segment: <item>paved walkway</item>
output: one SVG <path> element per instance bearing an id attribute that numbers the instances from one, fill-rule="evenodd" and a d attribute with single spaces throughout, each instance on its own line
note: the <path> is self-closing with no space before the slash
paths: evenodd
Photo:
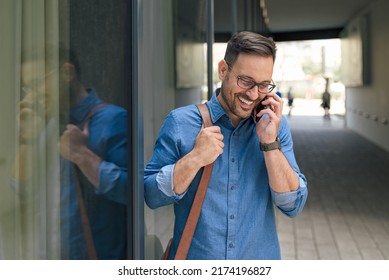
<path id="1" fill-rule="evenodd" d="M 334 116 L 329 120 L 325 120 L 320 116 L 296 116 L 292 115 L 289 120 L 293 135 L 296 157 L 302 171 L 308 179 L 309 196 L 306 206 L 300 216 L 294 219 L 287 218 L 277 211 L 277 223 L 281 245 L 283 259 L 369 259 L 373 260 L 382 259 L 389 259 L 389 153 L 381 149 L 352 131 L 346 129 L 341 118 Z"/>

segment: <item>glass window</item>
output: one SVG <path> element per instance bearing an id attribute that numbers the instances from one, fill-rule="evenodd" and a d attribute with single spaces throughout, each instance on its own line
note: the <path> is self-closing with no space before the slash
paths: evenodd
<path id="1" fill-rule="evenodd" d="M 0 2 L 1 24 L 1 66 L 2 102 L 0 106 L 1 139 L 0 154 L 0 259 L 127 259 L 128 234 L 127 229 L 127 202 L 131 193 L 128 175 L 129 160 L 128 155 L 128 101 L 131 91 L 129 65 L 131 50 L 128 39 L 131 35 L 127 25 L 131 16 L 131 1 L 77 0 L 36 0 L 32 1 L 6 0 Z"/>

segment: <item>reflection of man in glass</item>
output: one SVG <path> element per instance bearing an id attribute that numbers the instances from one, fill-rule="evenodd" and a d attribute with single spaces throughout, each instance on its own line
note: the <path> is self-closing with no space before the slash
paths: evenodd
<path id="1" fill-rule="evenodd" d="M 127 175 L 127 114 L 125 110 L 115 105 L 103 103 L 97 96 L 95 90 L 85 88 L 81 82 L 81 71 L 76 57 L 72 52 L 59 48 L 59 69 L 47 70 L 46 75 L 38 80 L 34 77 L 33 64 L 46 61 L 46 70 L 48 60 L 47 56 L 50 51 L 46 52 L 46 56 L 36 61 L 29 61 L 27 56 L 22 66 L 22 88 L 25 94 L 21 102 L 20 119 L 21 143 L 26 144 L 33 135 L 38 133 L 38 137 L 50 137 L 47 119 L 55 115 L 53 106 L 57 97 L 49 89 L 57 87 L 59 106 L 59 126 L 63 128 L 59 146 L 61 155 L 60 176 L 61 255 L 61 259 L 85 259 L 92 258 L 95 250 L 98 259 L 124 259 L 126 248 L 126 231 Z M 23 119 L 31 119 L 32 115 L 36 119 L 35 123 L 45 123 L 43 132 L 36 133 L 37 125 L 32 126 L 35 131 L 28 131 L 29 125 L 23 126 Z M 39 121 L 39 112 L 33 113 L 40 106 L 44 106 L 46 114 L 46 121 Z M 57 75 L 57 83 L 48 77 L 53 73 Z M 84 209 L 86 213 L 86 222 L 81 217 L 80 212 Z M 92 246 L 87 248 L 88 238 Z M 29 90 L 29 83 L 33 83 L 33 87 Z M 32 98 L 42 98 L 32 102 Z M 80 208 L 80 204 L 84 204 L 84 208 Z M 87 233 L 90 229 L 91 238 Z M 78 181 L 80 189 L 76 187 Z M 77 192 L 82 195 L 77 197 Z"/>

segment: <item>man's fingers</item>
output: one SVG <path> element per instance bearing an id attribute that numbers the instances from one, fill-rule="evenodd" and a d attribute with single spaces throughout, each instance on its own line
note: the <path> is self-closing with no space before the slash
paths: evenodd
<path id="1" fill-rule="evenodd" d="M 72 124 L 67 124 L 66 127 L 67 130 L 79 130 L 78 127 Z"/>
<path id="2" fill-rule="evenodd" d="M 282 116 L 283 101 L 282 100 L 278 95 L 275 95 L 268 98 L 262 103 L 267 106 L 267 109 L 265 109 L 261 110 L 257 116 L 259 117 L 264 115 L 268 113 L 269 117 L 274 118 L 274 117 L 281 118 Z"/>
<path id="3" fill-rule="evenodd" d="M 221 130 L 219 126 L 210 126 L 202 129 L 204 130 L 217 133 L 221 133 Z"/>
<path id="4" fill-rule="evenodd" d="M 224 137 L 221 133 L 221 130 L 219 126 L 211 126 L 202 129 L 197 137 L 200 138 L 216 139 L 220 141 L 222 141 Z"/>

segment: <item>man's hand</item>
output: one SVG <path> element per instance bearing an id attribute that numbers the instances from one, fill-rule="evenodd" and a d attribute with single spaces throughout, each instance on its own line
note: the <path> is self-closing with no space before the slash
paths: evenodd
<path id="1" fill-rule="evenodd" d="M 197 173 L 202 167 L 214 162 L 221 153 L 222 155 L 224 145 L 220 127 L 216 126 L 210 126 L 202 129 L 197 136 L 193 150 L 179 160 L 175 166 L 173 178 L 173 189 L 175 193 L 180 194 L 184 193 Z"/>
<path id="2" fill-rule="evenodd" d="M 82 156 L 83 152 L 87 146 L 89 136 L 86 130 L 82 131 L 76 126 L 71 124 L 68 124 L 65 131 L 60 139 L 60 154 L 66 159 L 75 163 L 79 161 Z"/>
<path id="3" fill-rule="evenodd" d="M 275 141 L 282 118 L 283 100 L 275 93 L 268 93 L 267 96 L 268 97 L 264 102 L 263 100 L 263 105 L 267 105 L 268 108 L 260 111 L 257 115 L 259 117 L 266 115 L 269 117 L 264 117 L 260 119 L 256 126 L 256 132 L 259 138 L 262 143 L 271 143 Z"/>
<path id="4" fill-rule="evenodd" d="M 205 166 L 215 161 L 219 155 L 223 153 L 223 149 L 224 145 L 223 140 L 223 136 L 221 133 L 220 127 L 216 126 L 207 127 L 202 129 L 196 138 L 194 149 L 192 150 L 193 154 L 198 157 L 199 161 L 200 167 Z"/>
<path id="5" fill-rule="evenodd" d="M 102 161 L 102 159 L 88 148 L 89 137 L 88 124 L 82 132 L 76 125 L 69 124 L 60 139 L 60 154 L 66 159 L 74 163 L 79 167 L 81 171 L 93 185 L 97 188 L 99 187 L 99 167 Z"/>

